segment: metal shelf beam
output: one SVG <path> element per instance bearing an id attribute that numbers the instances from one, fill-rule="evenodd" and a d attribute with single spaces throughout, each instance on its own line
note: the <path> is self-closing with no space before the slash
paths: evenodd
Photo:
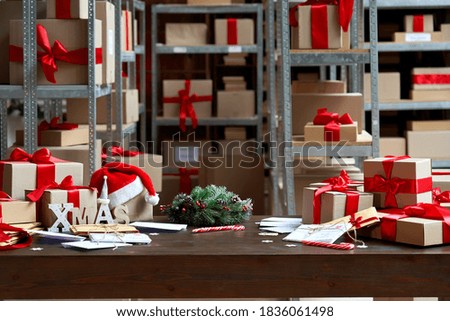
<path id="1" fill-rule="evenodd" d="M 402 52 L 425 51 L 446 51 L 450 50 L 450 42 L 416 42 L 406 43 L 384 42 L 378 42 L 378 52 Z M 369 48 L 369 44 L 365 43 L 363 48 Z"/>
<path id="2" fill-rule="evenodd" d="M 213 14 L 244 13 L 257 13 L 260 7 L 260 4 L 249 4 L 221 5 L 211 6 L 179 5 L 170 5 L 163 4 L 159 5 L 153 5 L 153 11 L 158 14 Z"/>
<path id="3" fill-rule="evenodd" d="M 240 53 L 257 53 L 258 49 L 257 45 L 249 45 L 243 46 L 239 45 L 229 46 L 209 45 L 199 46 L 169 46 L 160 44 L 156 44 L 156 52 L 159 54 L 217 54 Z"/>
<path id="4" fill-rule="evenodd" d="M 445 7 L 450 7 L 450 0 L 436 0 L 428 1 L 424 2 L 423 0 L 377 0 L 377 8 L 380 9 L 437 9 L 441 9 Z M 369 7 L 370 0 L 365 0 L 363 1 L 365 9 Z"/>

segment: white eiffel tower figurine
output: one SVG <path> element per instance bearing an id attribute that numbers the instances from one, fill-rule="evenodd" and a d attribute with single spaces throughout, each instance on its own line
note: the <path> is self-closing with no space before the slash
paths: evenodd
<path id="1" fill-rule="evenodd" d="M 114 224 L 114 222 L 109 206 L 110 201 L 108 198 L 107 176 L 106 175 L 102 178 L 104 178 L 104 182 L 100 198 L 97 199 L 97 203 L 100 204 L 100 208 L 99 208 L 95 223 L 95 224 L 99 224 L 105 222 L 109 224 Z"/>

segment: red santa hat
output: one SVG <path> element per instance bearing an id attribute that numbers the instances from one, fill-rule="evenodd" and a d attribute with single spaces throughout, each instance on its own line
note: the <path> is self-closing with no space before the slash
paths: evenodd
<path id="1" fill-rule="evenodd" d="M 151 179 L 148 174 L 139 168 L 130 164 L 126 164 L 119 162 L 109 162 L 101 168 L 93 173 L 89 186 L 97 188 L 98 192 L 102 191 L 105 179 L 106 176 L 106 180 L 108 192 L 108 197 L 110 201 L 110 207 L 113 208 L 130 200 L 139 195 L 145 188 L 148 192 L 145 196 L 145 201 L 153 205 L 157 205 L 159 201 L 158 193 L 156 195 Z"/>

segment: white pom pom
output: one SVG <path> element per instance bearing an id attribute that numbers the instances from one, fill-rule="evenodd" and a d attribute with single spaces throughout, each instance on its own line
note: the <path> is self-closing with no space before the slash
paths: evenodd
<path id="1" fill-rule="evenodd" d="M 145 196 L 145 201 L 150 204 L 152 205 L 156 205 L 158 204 L 160 199 L 159 198 L 158 194 L 152 195 L 151 195 L 147 193 Z"/>

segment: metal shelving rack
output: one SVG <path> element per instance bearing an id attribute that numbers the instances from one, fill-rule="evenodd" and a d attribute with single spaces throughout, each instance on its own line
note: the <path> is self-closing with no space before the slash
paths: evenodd
<path id="1" fill-rule="evenodd" d="M 89 0 L 88 5 L 88 67 L 89 73 L 87 85 L 71 86 L 58 85 L 50 86 L 46 85 L 38 86 L 36 78 L 37 68 L 36 21 L 36 0 L 23 1 L 24 41 L 23 40 L 24 51 L 24 82 L 23 86 L 14 86 L 6 85 L 0 86 L 0 105 L 1 109 L 0 120 L 0 131 L 2 135 L 1 144 L 1 157 L 5 157 L 7 145 L 6 138 L 6 99 L 23 99 L 24 103 L 24 147 L 27 152 L 34 152 L 37 148 L 37 99 L 46 99 L 81 98 L 88 98 L 89 118 L 89 167 L 91 175 L 95 170 L 96 146 L 97 133 L 96 130 L 96 98 L 103 96 L 111 97 L 111 85 L 95 85 L 95 41 L 94 41 L 95 29 L 94 19 L 95 15 L 95 0 Z M 112 120 L 110 116 L 108 119 Z"/>
<path id="2" fill-rule="evenodd" d="M 263 85 L 263 37 L 262 33 L 263 23 L 263 12 L 261 4 L 238 4 L 234 5 L 206 6 L 168 5 L 153 5 L 152 8 L 152 73 L 152 119 L 151 138 L 153 142 L 157 142 L 158 138 L 158 128 L 161 126 L 177 126 L 179 122 L 178 118 L 166 118 L 158 116 L 159 104 L 158 94 L 159 74 L 158 56 L 162 54 L 212 54 L 247 53 L 256 54 L 257 58 L 256 75 L 256 112 L 255 116 L 246 118 L 227 118 L 217 117 L 201 118 L 197 121 L 199 126 L 229 126 L 256 126 L 256 136 L 257 141 L 262 141 L 262 107 Z M 256 14 L 256 45 L 235 45 L 223 46 L 215 45 L 193 46 L 169 46 L 159 43 L 157 38 L 158 18 L 158 14 Z M 187 118 L 186 124 L 191 126 L 191 120 Z"/>
<path id="3" fill-rule="evenodd" d="M 378 52 L 409 52 L 432 51 L 450 51 L 450 42 L 436 42 L 406 43 L 380 42 L 378 45 Z M 450 101 L 442 101 L 420 102 L 404 99 L 397 102 L 379 102 L 379 111 L 396 111 L 429 110 L 450 109 Z M 377 9 L 388 10 L 411 9 L 435 9 L 450 8 L 450 0 L 438 0 L 430 1 L 425 3 L 419 0 L 377 0 Z M 435 160 L 433 163 L 433 167 L 441 168 L 450 166 L 450 160 Z M 364 7 L 369 8 L 369 0 L 364 0 Z M 365 107 L 366 111 L 371 109 L 370 104 L 366 102 Z M 364 46 L 366 48 L 370 45 L 366 43 Z"/>
<path id="4" fill-rule="evenodd" d="M 369 0 L 369 21 L 370 44 L 368 49 L 362 48 L 363 42 L 363 29 L 364 9 L 361 1 L 355 1 L 354 10 L 351 26 L 351 50 L 290 50 L 290 32 L 288 20 L 290 5 L 300 1 L 277 0 L 276 5 L 276 20 L 277 43 L 276 54 L 277 62 L 278 98 L 277 105 L 272 101 L 271 110 L 278 119 L 273 122 L 277 125 L 276 138 L 278 143 L 283 143 L 283 146 L 277 146 L 277 163 L 272 176 L 274 185 L 282 189 L 284 198 L 281 204 L 287 215 L 295 215 L 295 199 L 293 161 L 295 156 L 307 155 L 312 156 L 343 157 L 347 156 L 360 157 L 379 156 L 379 120 L 378 97 L 378 59 L 377 36 L 377 0 Z M 291 66 L 331 66 L 336 65 L 349 66 L 349 92 L 363 92 L 362 84 L 363 68 L 364 64 L 370 64 L 372 86 L 371 87 L 371 144 L 343 144 L 338 146 L 329 144 L 314 146 L 293 142 L 292 132 L 291 74 Z M 275 75 L 269 73 L 269 78 L 275 79 Z M 270 11 L 267 15 L 274 15 Z"/>

